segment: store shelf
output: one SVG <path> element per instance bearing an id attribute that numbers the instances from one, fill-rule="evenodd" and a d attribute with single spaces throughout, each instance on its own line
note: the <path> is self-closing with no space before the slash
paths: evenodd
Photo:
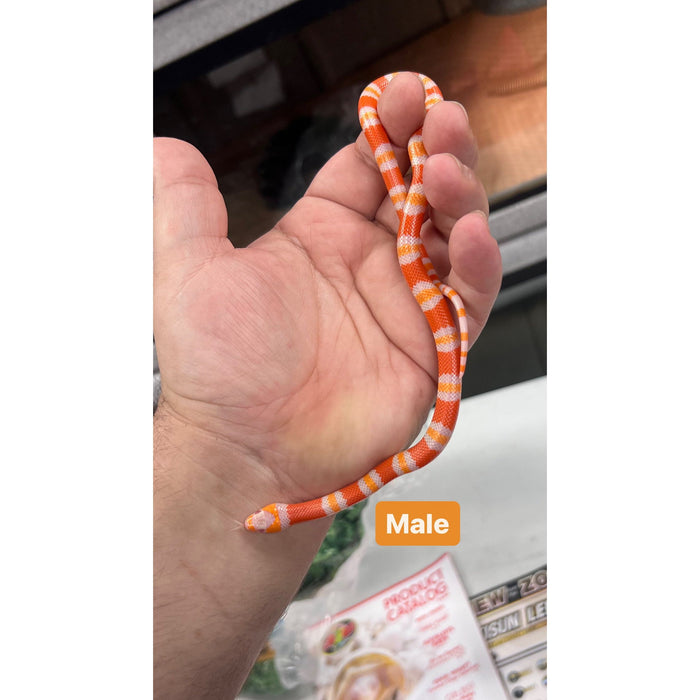
<path id="1" fill-rule="evenodd" d="M 154 16 L 154 70 L 158 70 L 237 32 L 291 5 L 295 4 L 296 0 L 189 0 L 185 2 L 178 2 L 171 0 L 155 0 L 154 5 L 154 13 L 161 13 Z"/>

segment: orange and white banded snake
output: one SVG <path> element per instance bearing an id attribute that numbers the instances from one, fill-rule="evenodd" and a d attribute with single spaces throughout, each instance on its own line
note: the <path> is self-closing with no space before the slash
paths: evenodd
<path id="1" fill-rule="evenodd" d="M 366 87 L 360 97 L 358 108 L 360 124 L 373 153 L 398 216 L 397 254 L 402 273 L 432 330 L 438 357 L 437 397 L 431 421 L 423 437 L 413 446 L 386 459 L 358 480 L 332 493 L 302 503 L 290 504 L 275 503 L 265 506 L 246 518 L 244 526 L 247 531 L 269 533 L 278 532 L 298 523 L 330 516 L 361 501 L 398 476 L 419 469 L 432 461 L 443 449 L 451 437 L 457 418 L 461 395 L 461 381 L 465 367 L 468 344 L 467 324 L 465 308 L 458 294 L 439 279 L 421 239 L 421 229 L 427 210 L 427 200 L 423 190 L 423 167 L 427 157 L 422 136 L 422 126 L 407 142 L 412 171 L 412 179 L 408 192 L 388 136 L 379 119 L 377 109 L 379 97 L 396 74 L 389 74 L 379 78 Z M 425 75 L 417 74 L 424 86 L 426 112 L 443 99 L 438 86 Z M 452 302 L 458 320 L 459 332 L 446 301 Z"/>

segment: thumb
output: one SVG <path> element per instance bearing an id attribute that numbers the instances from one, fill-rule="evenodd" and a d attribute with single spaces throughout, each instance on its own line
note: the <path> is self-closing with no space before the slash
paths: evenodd
<path id="1" fill-rule="evenodd" d="M 156 138 L 154 142 L 154 265 L 157 271 L 178 262 L 183 274 L 187 274 L 188 265 L 182 265 L 183 259 L 195 264 L 232 248 L 227 238 L 227 215 L 223 198 L 218 189 L 216 178 L 210 166 L 200 152 L 190 144 L 176 139 Z"/>

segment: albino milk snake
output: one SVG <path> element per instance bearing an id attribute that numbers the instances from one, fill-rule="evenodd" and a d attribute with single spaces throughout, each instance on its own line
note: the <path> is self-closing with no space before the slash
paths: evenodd
<path id="1" fill-rule="evenodd" d="M 438 379 L 436 403 L 431 421 L 423 437 L 410 448 L 388 458 L 355 482 L 325 496 L 297 504 L 270 504 L 247 517 L 244 526 L 248 531 L 270 533 L 284 530 L 297 523 L 330 516 L 361 501 L 398 476 L 419 469 L 432 461 L 444 448 L 451 436 L 457 419 L 461 395 L 461 381 L 465 367 L 468 344 L 466 313 L 462 302 L 456 292 L 439 280 L 419 235 L 427 210 L 427 200 L 423 190 L 423 166 L 427 158 L 422 137 L 422 126 L 407 142 L 412 171 L 412 181 L 407 190 L 388 136 L 378 117 L 377 108 L 379 97 L 395 74 L 388 74 L 372 82 L 361 94 L 358 108 L 361 127 L 371 148 L 398 216 L 397 253 L 402 273 L 432 330 L 438 357 Z M 417 74 L 424 86 L 426 111 L 442 100 L 442 95 L 437 85 L 427 76 Z M 446 299 L 455 307 L 460 331 L 455 326 Z"/>

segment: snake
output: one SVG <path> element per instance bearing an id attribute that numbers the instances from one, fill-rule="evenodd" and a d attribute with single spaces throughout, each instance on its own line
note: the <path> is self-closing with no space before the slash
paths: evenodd
<path id="1" fill-rule="evenodd" d="M 396 242 L 397 259 L 405 280 L 428 322 L 434 339 L 438 363 L 437 391 L 431 420 L 420 440 L 410 447 L 385 459 L 358 480 L 322 497 L 295 504 L 274 503 L 265 506 L 246 518 L 244 528 L 250 532 L 271 533 L 283 531 L 298 523 L 331 516 L 364 500 L 395 478 L 422 468 L 435 459 L 447 444 L 455 428 L 461 399 L 461 382 L 465 369 L 468 346 L 467 320 L 465 307 L 459 295 L 438 277 L 421 238 L 421 229 L 429 207 L 423 186 L 423 168 L 428 156 L 423 142 L 422 125 L 408 140 L 408 152 L 411 165 L 411 180 L 408 190 L 390 140 L 378 114 L 379 97 L 397 73 L 390 73 L 371 82 L 361 93 L 358 106 L 360 126 L 372 151 L 399 220 Z M 426 112 L 444 99 L 435 81 L 422 74 L 415 73 L 423 83 Z M 457 322 L 456 326 L 448 302 L 454 309 Z"/>

